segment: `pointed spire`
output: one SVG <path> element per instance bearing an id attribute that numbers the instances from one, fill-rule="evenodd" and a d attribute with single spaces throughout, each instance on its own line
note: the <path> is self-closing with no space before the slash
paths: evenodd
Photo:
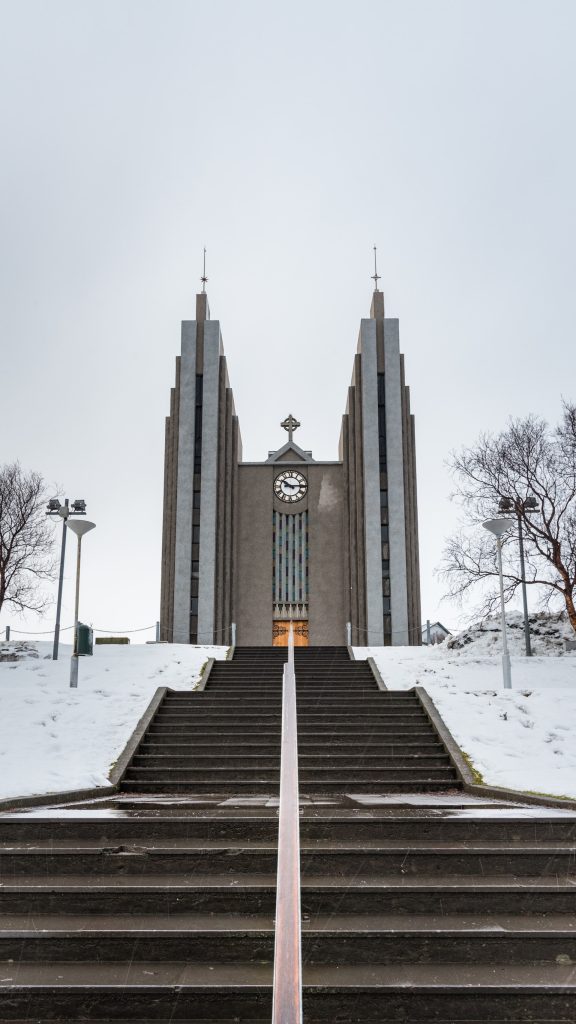
<path id="1" fill-rule="evenodd" d="M 372 299 L 370 316 L 375 319 L 384 319 L 385 314 L 384 307 L 384 293 L 379 289 L 378 284 L 380 276 L 377 269 L 377 248 L 374 244 L 374 274 L 371 279 L 375 281 Z"/>
<path id="2" fill-rule="evenodd" d="M 206 274 L 206 246 L 203 249 L 203 272 L 200 279 L 202 284 L 202 291 L 196 295 L 196 321 L 203 322 L 210 319 L 210 313 L 208 303 L 208 297 L 206 293 L 206 285 L 208 281 Z"/>
<path id="3" fill-rule="evenodd" d="M 377 248 L 375 244 L 373 248 L 374 252 L 374 275 L 372 275 L 372 279 L 374 280 L 375 284 L 374 290 L 379 292 L 378 283 L 379 279 L 380 281 L 380 276 L 377 271 Z"/>

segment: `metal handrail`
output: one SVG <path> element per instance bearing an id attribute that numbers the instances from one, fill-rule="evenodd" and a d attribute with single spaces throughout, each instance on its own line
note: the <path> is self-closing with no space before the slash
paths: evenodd
<path id="1" fill-rule="evenodd" d="M 303 1016 L 302 1001 L 300 867 L 298 760 L 296 697 L 293 626 L 291 622 L 289 631 L 288 656 L 283 675 L 280 788 L 274 966 L 272 1024 L 302 1024 Z"/>

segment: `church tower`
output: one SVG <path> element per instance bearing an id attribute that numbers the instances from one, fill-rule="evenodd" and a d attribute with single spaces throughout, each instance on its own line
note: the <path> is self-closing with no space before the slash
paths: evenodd
<path id="1" fill-rule="evenodd" d="M 232 618 L 232 572 L 234 557 L 234 510 L 238 468 L 241 458 L 241 440 L 228 377 L 219 322 L 211 320 L 205 291 L 196 296 L 196 320 L 181 322 L 181 354 L 176 360 L 176 381 L 171 393 L 170 414 L 166 419 L 165 438 L 164 500 L 161 593 L 161 640 L 178 643 L 229 643 Z"/>
<path id="2" fill-rule="evenodd" d="M 196 320 L 182 322 L 181 354 L 176 361 L 176 379 L 166 422 L 161 602 L 161 639 L 175 643 L 228 644 L 234 639 L 240 646 L 286 644 L 289 623 L 293 621 L 298 644 L 336 647 L 350 641 L 359 646 L 420 644 L 421 640 L 414 424 L 399 346 L 399 320 L 384 317 L 384 295 L 376 286 L 369 318 L 362 320 L 346 411 L 343 417 L 339 461 L 319 461 L 293 439 L 300 425 L 291 412 L 281 424 L 289 439 L 260 462 L 244 462 L 219 323 L 211 320 L 205 291 L 196 296 Z"/>
<path id="3" fill-rule="evenodd" d="M 404 359 L 399 347 L 399 320 L 385 317 L 383 292 L 375 288 L 369 317 L 361 321 L 359 340 L 341 433 L 340 454 L 344 469 L 344 484 L 346 495 L 346 526 L 352 643 L 362 646 L 417 645 L 421 643 L 421 626 L 414 417 L 410 411 L 410 394 L 405 382 Z"/>

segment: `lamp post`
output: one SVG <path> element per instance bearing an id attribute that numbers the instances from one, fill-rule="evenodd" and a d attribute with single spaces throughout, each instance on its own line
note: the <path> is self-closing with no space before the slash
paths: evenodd
<path id="1" fill-rule="evenodd" d="M 58 516 L 62 518 L 63 522 L 59 579 L 53 649 L 53 661 L 58 659 L 60 624 L 66 544 L 67 523 L 68 519 L 71 515 L 86 515 L 86 502 L 82 499 L 77 499 L 70 505 L 68 497 L 61 505 L 59 498 L 51 498 L 48 503 L 46 515 L 53 517 Z"/>
<path id="2" fill-rule="evenodd" d="M 501 608 L 502 631 L 503 641 L 502 663 L 504 688 L 511 688 L 511 670 L 510 659 L 507 642 L 503 578 L 501 549 L 502 545 L 501 539 L 503 534 L 514 525 L 514 520 L 507 518 L 499 518 L 485 521 L 482 526 L 494 535 L 496 539 L 499 573 Z"/>
<path id="3" fill-rule="evenodd" d="M 499 510 L 503 512 L 514 511 L 517 517 L 518 525 L 520 559 L 524 622 L 525 644 L 525 652 L 528 657 L 532 656 L 529 621 L 528 617 L 527 594 L 525 572 L 524 547 L 522 520 L 522 513 L 538 511 L 537 499 L 533 496 L 529 496 L 525 499 L 504 497 L 499 501 Z"/>
<path id="4" fill-rule="evenodd" d="M 79 598 L 81 555 L 81 547 L 82 537 L 87 533 L 94 528 L 96 524 L 87 520 L 71 520 L 68 524 L 68 528 L 72 530 L 76 535 L 78 540 L 77 549 L 76 587 L 75 598 L 74 627 L 74 646 L 71 660 L 70 683 L 70 687 L 75 688 L 78 686 L 78 632 L 79 610 Z"/>

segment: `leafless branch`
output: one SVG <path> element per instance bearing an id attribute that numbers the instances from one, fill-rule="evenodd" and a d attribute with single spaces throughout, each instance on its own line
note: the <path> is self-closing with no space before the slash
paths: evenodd
<path id="1" fill-rule="evenodd" d="M 41 587 L 43 581 L 55 578 L 55 565 L 53 557 L 53 528 L 44 513 L 47 495 L 42 477 L 36 472 L 25 473 L 17 462 L 0 467 L 0 610 L 5 602 L 19 611 L 43 612 L 50 602 Z"/>
<path id="2" fill-rule="evenodd" d="M 463 528 L 447 539 L 439 572 L 447 584 L 447 596 L 460 600 L 478 585 L 485 588 L 482 607 L 492 611 L 498 600 L 498 591 L 485 589 L 498 577 L 494 544 L 481 528 L 482 521 L 498 514 L 501 499 L 511 499 L 513 512 L 522 524 L 525 544 L 525 576 L 527 585 L 536 586 L 547 603 L 555 597 L 563 601 L 572 625 L 576 631 L 576 406 L 564 401 L 561 423 L 553 429 L 543 420 L 531 415 L 523 419 L 514 419 L 498 434 L 482 434 L 474 446 L 452 453 L 449 462 L 456 484 L 454 498 L 463 510 Z M 518 540 L 511 530 L 503 542 L 505 568 L 505 599 L 510 600 L 522 582 L 518 553 Z M 538 509 L 532 512 L 525 503 L 528 497 L 536 497 Z"/>

